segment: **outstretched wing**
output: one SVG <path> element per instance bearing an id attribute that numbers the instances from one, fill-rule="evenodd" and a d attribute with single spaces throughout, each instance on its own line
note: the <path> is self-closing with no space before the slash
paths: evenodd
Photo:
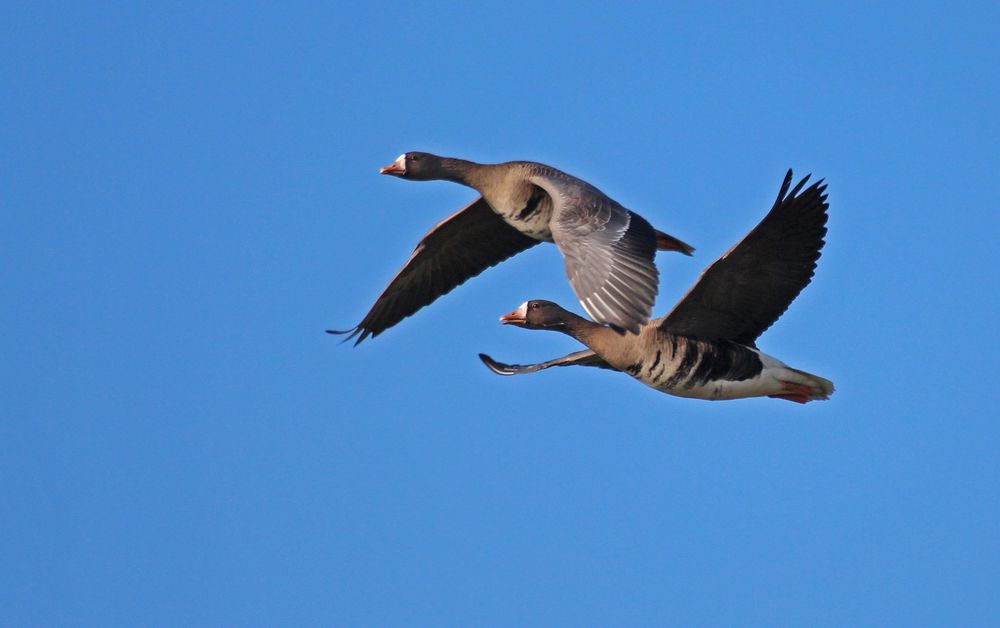
<path id="1" fill-rule="evenodd" d="M 589 366 L 613 370 L 617 370 L 589 349 L 572 353 L 562 357 L 540 363 L 526 365 L 508 364 L 496 361 L 486 354 L 480 353 L 479 356 L 481 360 L 490 370 L 499 375 L 513 375 L 531 373 L 556 366 Z"/>
<path id="2" fill-rule="evenodd" d="M 805 177 L 789 192 L 793 173 L 789 169 L 773 207 L 763 220 L 736 245 L 705 270 L 696 283 L 659 325 L 661 329 L 677 334 L 712 339 L 725 339 L 753 346 L 757 338 L 776 321 L 812 278 L 824 241 L 828 209 L 826 186 L 821 179 L 800 193 L 810 176 Z"/>
<path id="3" fill-rule="evenodd" d="M 360 323 L 352 329 L 343 331 L 329 330 L 329 334 L 348 334 L 347 339 L 356 337 L 355 346 L 370 336 L 374 337 L 486 269 L 538 243 L 507 224 L 483 199 L 479 199 L 434 226 L 420 241 L 408 261 L 392 280 Z"/>
<path id="4" fill-rule="evenodd" d="M 628 210 L 589 185 L 538 176 L 531 180 L 547 191 L 553 199 L 552 235 L 564 257 L 566 270 L 571 286 L 584 308 L 593 320 L 637 333 L 641 325 L 649 319 L 658 289 L 659 277 L 654 261 L 657 243 L 656 231 L 640 216 Z"/>

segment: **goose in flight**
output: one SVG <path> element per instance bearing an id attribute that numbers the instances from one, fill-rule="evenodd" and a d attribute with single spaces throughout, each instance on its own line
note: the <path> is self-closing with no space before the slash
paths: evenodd
<path id="1" fill-rule="evenodd" d="M 635 333 L 650 317 L 660 278 L 653 261 L 656 250 L 671 250 L 690 255 L 694 248 L 678 239 L 654 229 L 645 219 L 614 201 L 591 184 L 546 165 L 524 161 L 484 164 L 420 152 L 407 152 L 379 172 L 413 181 L 446 180 L 462 184 L 479 191 L 480 197 L 433 227 L 420 241 L 411 256 L 358 325 L 346 331 L 328 331 L 356 339 L 355 346 L 369 336 L 374 337 L 491 266 L 541 242 L 554 242 L 562 253 L 570 284 L 585 310 L 595 321 Z"/>
<path id="2" fill-rule="evenodd" d="M 789 169 L 773 208 L 753 230 L 707 269 L 668 315 L 644 324 L 637 335 L 621 335 L 610 328 L 582 318 L 549 301 L 531 300 L 500 319 L 502 323 L 533 329 L 559 331 L 580 340 L 588 349 L 537 364 L 521 365 L 503 364 L 482 353 L 479 358 L 495 373 L 507 375 L 529 373 L 555 366 L 592 366 L 624 372 L 647 385 L 671 395 L 713 400 L 766 396 L 802 403 L 828 398 L 835 388 L 830 380 L 790 367 L 756 348 L 756 339 L 780 317 L 812 277 L 825 240 L 827 216 L 826 187 L 820 180 L 803 191 L 808 175 L 789 192 L 793 174 Z"/>

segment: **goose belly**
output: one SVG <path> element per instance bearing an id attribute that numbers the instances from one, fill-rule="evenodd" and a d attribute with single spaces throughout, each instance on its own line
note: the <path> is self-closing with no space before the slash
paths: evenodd
<path id="1" fill-rule="evenodd" d="M 785 396 L 792 392 L 799 394 L 807 394 L 806 398 L 797 400 L 801 403 L 812 400 L 827 399 L 834 389 L 832 382 L 821 377 L 789 367 L 765 354 L 760 354 L 765 366 L 759 375 L 745 380 L 720 380 L 698 384 L 689 387 L 659 388 L 663 392 L 677 396 L 713 400 L 725 400 L 755 397 L 764 397 Z"/>
<path id="2" fill-rule="evenodd" d="M 532 210 L 530 206 L 506 211 L 495 209 L 505 222 L 527 236 L 543 241 L 553 241 L 552 233 L 550 225 L 551 211 L 538 208 Z"/>
<path id="3" fill-rule="evenodd" d="M 524 234 L 535 239 L 543 241 L 553 241 L 551 228 L 549 223 L 551 215 L 550 211 L 547 216 L 543 216 L 541 211 L 524 218 L 519 218 L 516 214 L 512 216 L 501 214 L 505 222 Z"/>
<path id="4" fill-rule="evenodd" d="M 485 196 L 488 203 L 505 222 L 527 236 L 543 241 L 553 241 L 550 223 L 552 216 L 552 207 L 550 199 L 541 190 L 524 198 L 513 198 L 502 196 L 495 198 L 493 194 Z"/>
<path id="5" fill-rule="evenodd" d="M 765 370 L 761 375 L 745 380 L 736 381 L 728 380 L 718 380 L 699 384 L 656 388 L 661 391 L 676 396 L 710 400 L 728 400 L 772 395 L 782 392 L 782 388 L 775 378 Z"/>
<path id="6" fill-rule="evenodd" d="M 704 341 L 673 336 L 652 352 L 652 356 L 625 366 L 622 370 L 643 383 L 660 391 L 677 396 L 713 400 L 734 399 L 775 394 L 781 391 L 780 372 L 786 370 L 782 363 L 752 348 L 732 342 Z"/>

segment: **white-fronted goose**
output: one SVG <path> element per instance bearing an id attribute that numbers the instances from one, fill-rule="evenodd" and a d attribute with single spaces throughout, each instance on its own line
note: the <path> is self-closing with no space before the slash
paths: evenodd
<path id="1" fill-rule="evenodd" d="M 658 390 L 678 396 L 714 400 L 764 396 L 780 398 L 801 403 L 828 398 L 835 386 L 824 378 L 792 368 L 756 349 L 756 341 L 780 316 L 812 278 L 824 241 L 827 217 L 826 187 L 821 180 L 802 191 L 808 175 L 789 192 L 793 172 L 789 169 L 772 210 L 743 240 L 710 266 L 668 315 L 643 325 L 638 335 L 621 335 L 614 330 L 578 316 L 549 301 L 530 300 L 511 313 L 501 317 L 501 322 L 531 329 L 547 329 L 570 334 L 589 348 L 545 363 L 508 366 L 480 353 L 480 358 L 494 373 L 509 375 L 533 372 L 554 366 L 595 366 L 624 372 Z"/>
<path id="2" fill-rule="evenodd" d="M 357 337 L 356 344 L 387 329 L 484 270 L 542 241 L 554 242 L 562 252 L 571 286 L 585 309 L 595 320 L 634 332 L 649 319 L 658 287 L 658 273 L 653 261 L 656 249 L 679 251 L 689 255 L 694 250 L 684 242 L 652 228 L 646 220 L 614 201 L 590 184 L 543 164 L 528 162 L 482 164 L 418 152 L 405 153 L 379 172 L 411 180 L 449 180 L 476 189 L 482 196 L 432 228 L 418 244 L 411 257 L 386 288 L 360 323 L 354 329 L 329 333 L 347 333 L 349 338 Z"/>

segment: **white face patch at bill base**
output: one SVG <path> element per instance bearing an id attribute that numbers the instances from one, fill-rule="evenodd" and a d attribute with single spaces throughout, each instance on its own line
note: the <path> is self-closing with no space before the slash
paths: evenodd
<path id="1" fill-rule="evenodd" d="M 527 316 L 527 310 L 528 302 L 526 301 L 519 306 L 515 311 L 510 314 L 500 317 L 501 322 L 504 322 L 506 317 L 513 317 L 522 320 L 526 320 Z"/>
<path id="2" fill-rule="evenodd" d="M 394 162 L 394 165 L 401 169 L 405 174 L 406 166 L 406 154 L 404 153 L 399 156 Z"/>

